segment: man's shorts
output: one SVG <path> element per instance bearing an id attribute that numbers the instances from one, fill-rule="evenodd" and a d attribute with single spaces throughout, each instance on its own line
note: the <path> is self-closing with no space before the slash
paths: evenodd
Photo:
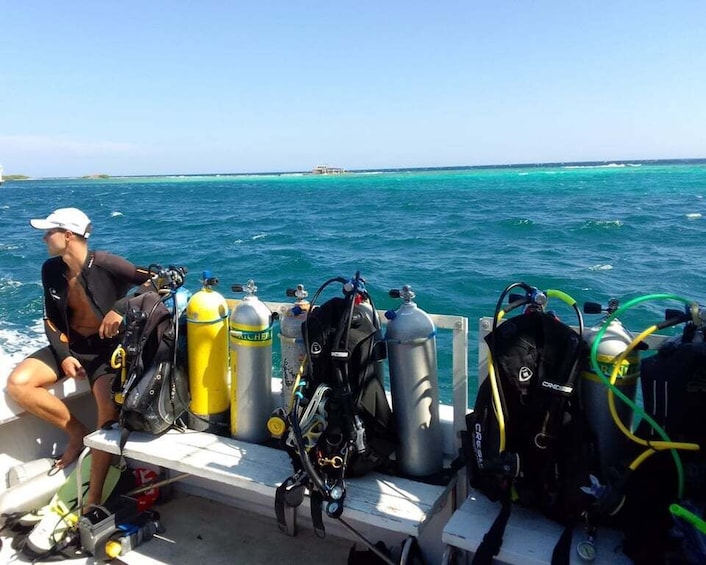
<path id="1" fill-rule="evenodd" d="M 106 374 L 115 374 L 116 370 L 111 367 L 110 360 L 114 350 L 120 343 L 118 339 L 112 339 L 104 340 L 96 334 L 87 337 L 81 336 L 71 341 L 69 348 L 72 356 L 76 358 L 87 373 L 91 388 L 98 378 Z M 53 350 L 50 346 L 45 346 L 27 357 L 37 359 L 52 368 L 57 375 L 57 381 L 66 377 Z"/>

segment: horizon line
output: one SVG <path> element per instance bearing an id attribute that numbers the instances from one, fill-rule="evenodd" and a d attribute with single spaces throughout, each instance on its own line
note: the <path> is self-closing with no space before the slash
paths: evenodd
<path id="1" fill-rule="evenodd" d="M 625 165 L 636 164 L 684 164 L 702 161 L 706 163 L 706 157 L 691 157 L 688 158 L 632 159 L 606 160 L 533 162 L 500 164 L 466 165 L 434 166 L 397 167 L 350 169 L 343 169 L 344 173 L 360 173 L 383 172 L 448 170 L 481 169 L 526 168 L 557 167 L 577 165 L 590 166 Z M 188 173 L 111 174 L 103 173 L 91 173 L 78 176 L 28 176 L 23 179 L 13 179 L 14 176 L 26 176 L 19 173 L 4 174 L 4 181 L 23 180 L 64 179 L 77 179 L 98 180 L 102 177 L 113 178 L 143 178 L 166 177 L 233 176 L 256 176 L 279 175 L 312 174 L 312 169 L 307 170 L 275 171 L 244 172 L 236 173 L 232 172 Z M 319 176 L 338 176 L 332 174 Z"/>

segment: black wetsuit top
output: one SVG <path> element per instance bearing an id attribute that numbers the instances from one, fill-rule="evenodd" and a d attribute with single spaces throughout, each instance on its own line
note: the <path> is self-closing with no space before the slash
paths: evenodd
<path id="1" fill-rule="evenodd" d="M 139 268 L 122 257 L 99 251 L 89 252 L 84 265 L 77 279 L 84 290 L 90 304 L 100 321 L 110 310 L 114 310 L 124 316 L 126 307 L 126 297 L 128 290 L 149 280 L 150 274 L 147 269 Z M 44 289 L 44 325 L 46 334 L 59 363 L 71 355 L 68 345 L 81 336 L 77 333 L 73 336 L 70 327 L 68 300 L 68 282 L 66 275 L 68 267 L 61 257 L 54 257 L 46 260 L 42 267 L 42 281 Z"/>

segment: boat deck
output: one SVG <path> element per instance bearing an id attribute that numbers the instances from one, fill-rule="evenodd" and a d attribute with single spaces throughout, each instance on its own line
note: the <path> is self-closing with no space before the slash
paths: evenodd
<path id="1" fill-rule="evenodd" d="M 269 517 L 183 492 L 177 492 L 172 500 L 154 507 L 160 513 L 165 532 L 123 556 L 116 558 L 112 563 L 130 565 L 169 565 L 181 563 L 219 565 L 238 563 L 264 565 L 311 562 L 316 563 L 346 563 L 353 541 L 330 534 L 319 540 L 311 529 L 302 526 L 297 537 L 290 537 L 280 532 L 273 516 Z M 2 535 L 3 545 L 0 551 L 0 563 L 33 563 L 30 559 L 16 553 L 11 547 L 12 538 Z M 71 565 L 91 565 L 104 562 L 91 557 L 61 561 Z M 57 562 L 57 560 L 34 562 L 40 564 Z"/>
<path id="2" fill-rule="evenodd" d="M 279 530 L 273 516 L 269 517 L 231 507 L 193 495 L 179 494 L 175 499 L 159 508 L 166 532 L 121 558 L 127 565 L 151 563 L 206 563 L 213 565 L 240 563 L 264 564 L 281 563 L 346 563 L 353 542 L 329 534 L 323 540 L 316 537 L 312 529 L 302 529 L 296 537 L 287 536 Z"/>

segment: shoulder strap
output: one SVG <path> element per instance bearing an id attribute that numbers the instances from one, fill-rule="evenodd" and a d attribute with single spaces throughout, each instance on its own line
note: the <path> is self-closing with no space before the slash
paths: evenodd
<path id="1" fill-rule="evenodd" d="M 282 532 L 291 536 L 296 535 L 296 513 L 291 513 L 292 520 L 291 524 L 287 522 L 287 509 L 295 508 L 302 504 L 306 486 L 304 483 L 305 476 L 301 471 L 285 480 L 276 490 L 275 497 L 275 512 L 279 528 Z"/>
<path id="2" fill-rule="evenodd" d="M 566 525 L 566 526 L 562 534 L 554 548 L 552 555 L 551 565 L 568 565 L 570 562 L 570 552 L 574 523 Z"/>
<path id="3" fill-rule="evenodd" d="M 512 503 L 507 495 L 502 501 L 501 508 L 499 513 L 488 532 L 485 534 L 481 543 L 475 553 L 472 565 L 492 565 L 494 556 L 498 554 L 503 542 L 503 537 L 512 509 Z"/>

